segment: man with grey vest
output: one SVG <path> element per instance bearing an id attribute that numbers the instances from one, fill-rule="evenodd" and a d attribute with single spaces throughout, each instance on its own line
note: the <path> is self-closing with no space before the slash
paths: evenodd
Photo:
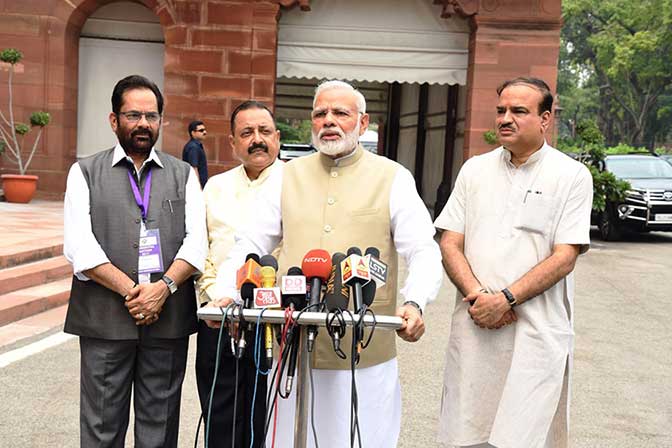
<path id="1" fill-rule="evenodd" d="M 116 146 L 75 163 L 68 174 L 64 214 L 64 253 L 73 266 L 74 275 L 64 332 L 80 336 L 80 442 L 82 447 L 123 447 L 128 424 L 131 395 L 133 390 L 136 447 L 177 447 L 181 389 L 186 366 L 188 337 L 197 330 L 195 292 L 191 276 L 203 270 L 207 246 L 204 203 L 198 180 L 189 165 L 154 148 L 162 120 L 163 98 L 158 86 L 142 76 L 132 75 L 119 81 L 113 91 L 110 124 L 118 139 Z"/>
<path id="2" fill-rule="evenodd" d="M 320 152 L 287 163 L 282 171 L 267 181 L 254 223 L 239 240 L 217 274 L 222 298 L 218 304 L 225 305 L 235 293 L 235 273 L 247 253 L 267 254 L 283 239 L 279 257 L 280 275 L 292 266 L 299 266 L 308 250 L 320 248 L 332 253 L 345 251 L 352 246 L 363 248 L 374 246 L 380 250 L 380 259 L 389 264 L 387 284 L 377 290 L 371 308 L 379 315 L 396 315 L 402 317 L 404 323 L 397 335 L 413 343 L 425 333 L 421 310 L 437 295 L 442 279 L 440 251 L 433 238 L 435 231 L 427 210 L 418 194 L 411 173 L 394 161 L 367 152 L 358 143 L 359 136 L 367 130 L 369 120 L 363 95 L 348 84 L 340 81 L 329 81 L 318 86 L 313 103 L 312 120 L 313 143 Z M 387 448 L 397 446 L 401 416 L 401 395 L 396 356 L 395 333 L 379 330 L 361 356 L 356 375 L 358 394 L 358 419 L 361 432 L 361 446 Z M 327 331 L 319 331 L 312 356 L 315 403 L 314 410 L 315 432 L 321 448 L 350 446 L 351 367 L 349 359 L 340 359 L 334 351 Z M 288 447 L 294 444 L 294 390 L 289 400 L 279 400 L 276 446 Z M 403 298 L 397 301 L 397 254 L 403 257 L 408 268 L 408 275 L 400 291 Z M 310 435 L 307 446 L 314 446 Z M 344 339 L 341 346 L 347 347 L 349 343 Z"/>

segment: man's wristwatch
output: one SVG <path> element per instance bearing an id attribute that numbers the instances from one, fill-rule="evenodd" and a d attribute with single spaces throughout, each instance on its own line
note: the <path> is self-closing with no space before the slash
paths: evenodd
<path id="1" fill-rule="evenodd" d="M 502 292 L 511 308 L 512 308 L 517 305 L 517 300 L 510 291 L 506 288 L 500 291 Z"/>
<path id="2" fill-rule="evenodd" d="M 419 304 L 414 301 L 407 301 L 403 303 L 402 306 L 409 305 L 413 306 L 414 307 L 419 311 L 421 316 L 422 316 L 423 312 Z"/>
<path id="3" fill-rule="evenodd" d="M 161 279 L 167 286 L 171 295 L 175 293 L 177 291 L 178 287 L 174 280 L 172 279 L 166 275 L 164 275 Z"/>

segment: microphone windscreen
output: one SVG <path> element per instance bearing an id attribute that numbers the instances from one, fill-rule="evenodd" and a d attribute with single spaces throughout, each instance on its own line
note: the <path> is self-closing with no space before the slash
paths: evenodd
<path id="1" fill-rule="evenodd" d="M 276 282 L 276 270 L 272 266 L 262 265 L 260 270 L 261 274 L 261 281 L 262 287 L 266 288 L 270 288 L 275 286 Z"/>
<path id="2" fill-rule="evenodd" d="M 304 257 L 302 263 L 302 271 L 307 278 L 319 278 L 324 281 L 329 277 L 331 270 L 331 263 L 329 254 L 326 250 L 320 249 L 312 249 Z"/>
<path id="3" fill-rule="evenodd" d="M 347 255 L 349 256 L 355 254 L 353 255 L 357 255 L 361 256 L 361 250 L 357 247 L 350 247 L 347 251 Z"/>
<path id="4" fill-rule="evenodd" d="M 273 267 L 273 269 L 277 271 L 278 269 L 278 263 L 274 256 L 269 254 L 265 255 L 260 258 L 259 263 L 262 266 L 266 266 Z"/>
<path id="5" fill-rule="evenodd" d="M 250 303 L 253 298 L 253 294 L 255 286 L 254 284 L 250 283 L 246 283 L 241 286 L 240 290 L 241 298 L 247 303 L 245 304 Z"/>
<path id="6" fill-rule="evenodd" d="M 347 285 L 343 285 L 341 277 L 341 261 L 345 259 L 345 255 L 341 253 L 338 253 L 333 256 L 334 262 L 327 284 L 326 290 L 323 299 L 328 311 L 333 311 L 337 309 L 347 309 L 349 301 L 350 290 Z"/>
<path id="7" fill-rule="evenodd" d="M 246 260 L 247 261 L 251 259 L 252 259 L 259 264 L 260 260 L 259 256 L 255 253 L 249 253 L 246 257 L 245 261 Z"/>
<path id="8" fill-rule="evenodd" d="M 378 248 L 374 247 L 370 247 L 365 250 L 365 255 L 370 255 L 378 259 L 380 258 L 380 252 Z"/>
<path id="9" fill-rule="evenodd" d="M 376 289 L 376 283 L 373 281 L 371 281 L 362 286 L 362 301 L 368 308 L 373 302 L 375 297 Z"/>
<path id="10" fill-rule="evenodd" d="M 288 275 L 294 276 L 295 275 L 303 275 L 302 269 L 296 266 L 293 266 L 288 269 L 287 274 Z"/>
<path id="11" fill-rule="evenodd" d="M 335 252 L 332 256 L 332 265 L 340 264 L 347 256 L 344 254 L 340 252 Z"/>

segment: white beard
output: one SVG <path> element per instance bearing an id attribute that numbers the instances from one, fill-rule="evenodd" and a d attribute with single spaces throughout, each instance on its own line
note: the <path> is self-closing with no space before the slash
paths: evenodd
<path id="1" fill-rule="evenodd" d="M 351 132 L 346 134 L 339 128 L 329 130 L 338 132 L 341 137 L 341 139 L 334 141 L 322 141 L 321 137 L 325 130 L 325 128 L 318 133 L 312 132 L 312 144 L 322 153 L 330 157 L 340 155 L 344 156 L 352 152 L 357 147 L 360 128 L 360 124 L 358 121 L 356 128 Z"/>

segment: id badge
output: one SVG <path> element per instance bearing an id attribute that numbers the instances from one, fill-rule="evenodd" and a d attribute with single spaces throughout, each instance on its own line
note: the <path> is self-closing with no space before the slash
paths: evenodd
<path id="1" fill-rule="evenodd" d="M 150 283 L 150 274 L 160 272 L 164 272 L 160 241 L 160 233 L 159 229 L 144 229 L 144 225 L 141 231 L 139 241 L 139 254 L 138 265 L 139 283 Z"/>

